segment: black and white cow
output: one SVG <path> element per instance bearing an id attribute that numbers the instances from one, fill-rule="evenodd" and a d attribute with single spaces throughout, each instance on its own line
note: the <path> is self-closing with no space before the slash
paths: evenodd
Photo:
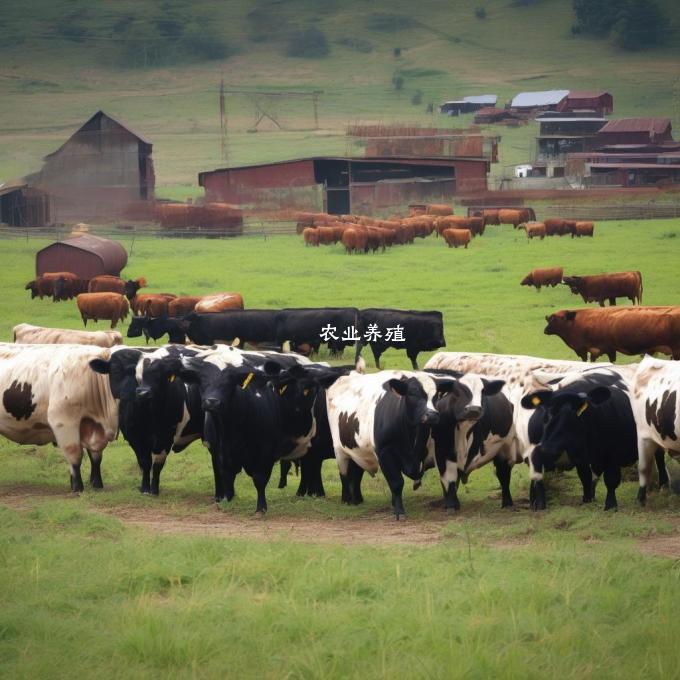
<path id="1" fill-rule="evenodd" d="M 80 492 L 84 488 L 80 470 L 83 448 L 87 450 L 91 463 L 90 485 L 95 488 L 102 488 L 101 463 L 103 449 L 116 437 L 118 429 L 118 413 L 115 402 L 106 380 L 88 370 L 88 363 L 95 359 L 108 359 L 112 349 L 82 345 L 26 345 L 0 344 L 0 392 L 2 399 L 0 410 L 0 434 L 17 443 L 40 445 L 53 443 L 61 449 L 70 466 L 70 483 L 72 492 Z"/>
<path id="2" fill-rule="evenodd" d="M 651 477 L 652 458 L 656 457 L 660 485 L 669 482 L 667 476 L 662 477 L 662 471 L 659 465 L 659 457 L 663 458 L 665 448 L 673 458 L 680 458 L 680 362 L 661 360 L 646 356 L 639 364 L 632 381 L 633 411 L 637 429 L 637 441 L 639 461 L 639 484 L 638 499 L 642 505 L 646 502 L 647 488 Z"/>
<path id="3" fill-rule="evenodd" d="M 542 435 L 531 456 L 534 469 L 539 471 L 556 467 L 576 467 L 584 489 L 583 502 L 594 500 L 595 483 L 602 474 L 607 490 L 604 510 L 617 509 L 616 490 L 621 482 L 621 467 L 635 464 L 638 459 L 636 423 L 633 415 L 629 382 L 623 377 L 621 369 L 594 368 L 585 372 L 564 376 L 549 389 L 537 391 L 526 395 L 522 400 L 522 407 L 532 410 L 543 408 L 530 422 L 530 430 L 534 424 L 541 427 Z M 535 494 L 544 496 L 544 486 L 535 485 Z"/>
<path id="4" fill-rule="evenodd" d="M 512 465 L 517 462 L 513 420 L 513 406 L 501 391 L 504 384 L 503 380 L 487 380 L 481 376 L 441 370 L 431 372 L 433 376 L 443 378 L 447 375 L 455 380 L 453 389 L 436 400 L 436 408 L 440 415 L 439 423 L 431 428 L 431 434 L 435 460 L 439 471 L 444 497 L 445 510 L 460 510 L 457 488 L 459 477 L 466 481 L 470 472 L 493 460 L 502 491 L 502 507 L 513 505 L 509 487 Z"/>
<path id="5" fill-rule="evenodd" d="M 170 450 L 181 451 L 193 441 L 201 437 L 203 428 L 203 416 L 197 387 L 185 384 L 178 376 L 181 365 L 180 357 L 195 356 L 198 350 L 177 346 L 167 346 L 151 352 L 134 348 L 122 348 L 112 351 L 110 360 L 98 359 L 89 362 L 92 370 L 108 376 L 110 387 L 114 397 L 118 400 L 120 429 L 136 455 L 142 474 L 140 492 L 159 495 L 160 475 Z"/>
<path id="6" fill-rule="evenodd" d="M 417 357 L 420 352 L 434 350 L 446 345 L 444 334 L 442 313 L 438 311 L 420 311 L 374 308 L 360 310 L 360 322 L 358 330 L 359 340 L 356 347 L 355 363 L 358 362 L 363 347 L 370 344 L 377 368 L 380 368 L 380 358 L 389 346 L 405 350 L 414 370 L 418 370 Z"/>
<path id="7" fill-rule="evenodd" d="M 453 389 L 454 381 L 448 378 L 441 380 L 423 372 L 397 371 L 382 371 L 369 375 L 354 372 L 337 380 L 326 392 L 328 416 L 335 454 L 341 477 L 343 502 L 357 504 L 363 501 L 360 485 L 365 470 L 374 476 L 380 468 L 392 492 L 392 506 L 397 520 L 405 517 L 402 495 L 403 487 L 403 474 L 418 482 L 423 474 L 424 451 L 422 435 L 424 426 L 436 425 L 440 417 L 432 402 L 438 392 L 443 394 Z"/>
<path id="8" fill-rule="evenodd" d="M 332 384 L 342 373 L 337 370 L 318 365 L 311 367 L 300 362 L 299 357 L 287 354 L 261 357 L 264 353 L 241 353 L 242 363 L 235 365 L 224 358 L 228 349 L 207 351 L 192 359 L 184 360 L 183 378 L 197 383 L 200 391 L 202 408 L 206 412 L 205 437 L 212 455 L 218 458 L 221 465 L 224 495 L 229 501 L 233 495 L 233 478 L 243 468 L 252 479 L 258 494 L 256 513 L 263 514 L 267 509 L 265 490 L 275 462 L 282 458 L 295 459 L 307 454 L 316 426 L 313 410 L 319 387 Z"/>

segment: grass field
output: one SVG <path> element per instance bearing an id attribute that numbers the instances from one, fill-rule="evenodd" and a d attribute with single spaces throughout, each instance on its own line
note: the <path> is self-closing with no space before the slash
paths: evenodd
<path id="1" fill-rule="evenodd" d="M 136 459 L 124 441 L 113 442 L 103 456 L 104 491 L 70 496 L 66 463 L 54 447 L 19 446 L 4 440 L 0 446 L 0 670 L 5 677 L 374 677 L 573 677 L 674 677 L 680 660 L 671 633 L 680 589 L 678 499 L 673 493 L 653 493 L 645 510 L 636 506 L 633 476 L 620 487 L 618 514 L 602 512 L 602 491 L 593 507 L 582 506 L 574 474 L 553 475 L 548 481 L 549 510 L 538 514 L 528 510 L 528 476 L 522 465 L 513 472 L 514 510 L 501 510 L 499 488 L 489 467 L 475 473 L 460 493 L 462 511 L 453 517 L 442 512 L 438 479 L 429 472 L 420 491 L 404 491 L 408 522 L 396 524 L 389 510 L 389 490 L 380 475 L 364 482 L 365 504 L 351 508 L 341 505 L 337 472 L 331 460 L 324 464 L 325 499 L 296 498 L 294 476 L 285 490 L 268 489 L 269 513 L 264 520 L 253 519 L 255 493 L 248 477 L 239 476 L 235 501 L 217 508 L 210 500 L 212 477 L 208 455 L 199 443 L 170 458 L 162 476 L 159 499 L 139 495 Z M 575 358 L 557 338 L 543 336 L 544 316 L 557 308 L 581 306 L 565 287 L 538 292 L 518 286 L 520 278 L 533 267 L 559 264 L 576 273 L 641 269 L 646 304 L 673 304 L 680 296 L 676 262 L 680 253 L 679 220 L 599 223 L 594 239 L 549 239 L 530 242 L 509 227 L 492 227 L 466 251 L 448 249 L 434 237 L 376 255 L 346 257 L 341 247 L 305 248 L 299 237 L 249 238 L 211 241 L 120 237 L 131 255 L 125 275 L 147 277 L 150 290 L 196 293 L 222 289 L 241 290 L 247 307 L 371 305 L 443 310 L 448 349 L 536 354 L 556 358 Z M 32 276 L 35 252 L 44 242 L 31 238 L 2 241 L 0 338 L 9 340 L 12 325 L 21 322 L 80 328 L 75 304 L 33 300 L 22 287 Z M 391 350 L 383 357 L 388 368 L 409 367 L 405 354 Z"/>

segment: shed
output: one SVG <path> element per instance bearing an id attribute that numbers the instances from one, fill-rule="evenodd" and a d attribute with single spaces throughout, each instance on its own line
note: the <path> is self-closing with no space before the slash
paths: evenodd
<path id="1" fill-rule="evenodd" d="M 41 171 L 30 178 L 32 184 L 48 192 L 52 197 L 54 219 L 58 221 L 73 219 L 91 219 L 95 217 L 115 217 L 123 214 L 131 203 L 154 199 L 155 178 L 153 166 L 151 142 L 122 122 L 100 110 L 91 117 L 55 151 L 44 158 L 45 162 Z"/>
<path id="2" fill-rule="evenodd" d="M 453 100 L 445 102 L 440 105 L 440 113 L 456 116 L 462 113 L 467 113 L 476 111 L 484 107 L 495 106 L 497 101 L 497 95 L 476 95 L 472 96 L 466 96 L 459 100 Z"/>
<path id="3" fill-rule="evenodd" d="M 521 112 L 528 112 L 546 110 L 552 107 L 558 107 L 569 94 L 569 90 L 550 90 L 548 91 L 537 91 L 518 93 L 512 100 L 509 108 L 514 111 Z"/>
<path id="4" fill-rule="evenodd" d="M 81 278 L 88 279 L 98 275 L 108 274 L 118 276 L 127 263 L 127 252 L 121 243 L 86 233 L 53 243 L 38 251 L 36 255 L 36 275 L 40 276 L 46 272 L 65 271 L 73 272 Z"/>
<path id="5" fill-rule="evenodd" d="M 670 118 L 662 118 L 645 117 L 641 118 L 629 118 L 610 121 L 599 130 L 598 141 L 601 146 L 618 145 L 624 144 L 628 145 L 633 144 L 657 144 L 667 141 L 673 141 L 671 123 Z"/>
<path id="6" fill-rule="evenodd" d="M 48 195 L 41 191 L 30 186 L 22 180 L 14 180 L 0 184 L 0 223 L 23 227 L 44 227 L 50 220 L 50 204 Z"/>
<path id="7" fill-rule="evenodd" d="M 559 105 L 558 110 L 563 111 L 593 111 L 601 116 L 613 113 L 613 98 L 611 94 L 603 90 L 597 90 L 595 91 L 570 91 L 565 100 Z"/>

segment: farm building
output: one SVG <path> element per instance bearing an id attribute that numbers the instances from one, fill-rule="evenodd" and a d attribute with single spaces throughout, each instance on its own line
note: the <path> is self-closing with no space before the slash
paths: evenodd
<path id="1" fill-rule="evenodd" d="M 563 112 L 592 112 L 599 116 L 603 116 L 613 113 L 613 98 L 611 94 L 605 91 L 601 90 L 599 91 L 570 91 L 566 98 L 558 105 L 557 110 Z"/>
<path id="2" fill-rule="evenodd" d="M 95 276 L 105 274 L 118 276 L 127 263 L 127 253 L 125 249 L 120 243 L 90 234 L 85 233 L 49 245 L 37 252 L 36 257 L 36 275 L 40 276 L 46 272 L 70 271 L 84 279 L 89 279 Z"/>
<path id="3" fill-rule="evenodd" d="M 26 182 L 19 180 L 0 184 L 0 223 L 7 224 L 11 226 L 30 227 L 43 227 L 50 222 L 50 203 L 48 195 L 41 191 L 29 186 Z"/>
<path id="4" fill-rule="evenodd" d="M 440 105 L 440 113 L 452 116 L 456 116 L 476 111 L 484 107 L 495 107 L 497 100 L 497 95 L 480 95 L 476 96 L 466 96 L 459 100 L 454 100 L 445 102 Z"/>
<path id="5" fill-rule="evenodd" d="M 131 203 L 153 200 L 155 184 L 151 142 L 103 111 L 98 111 L 87 121 L 57 150 L 45 157 L 45 162 L 41 171 L 30 177 L 30 183 L 51 195 L 52 215 L 54 220 L 87 219 L 122 215 Z"/>
<path id="6" fill-rule="evenodd" d="M 514 113 L 521 113 L 526 115 L 530 115 L 540 111 L 556 109 L 562 104 L 569 94 L 569 90 L 552 90 L 546 91 L 525 92 L 517 94 L 511 101 L 508 108 Z"/>
<path id="7" fill-rule="evenodd" d="M 483 158 L 424 158 L 370 157 L 362 158 L 314 157 L 241 167 L 220 169 L 199 173 L 199 185 L 205 188 L 206 201 L 244 205 L 252 203 L 262 207 L 309 209 L 313 206 L 335 214 L 358 212 L 369 214 L 381 208 L 434 201 L 449 201 L 454 194 L 486 190 L 490 160 Z"/>
<path id="8" fill-rule="evenodd" d="M 477 111 L 473 119 L 475 124 L 484 124 L 505 123 L 514 122 L 518 120 L 516 116 L 506 109 L 502 109 L 495 107 L 483 107 Z"/>
<path id="9" fill-rule="evenodd" d="M 632 118 L 612 120 L 602 127 L 598 134 L 598 147 L 604 147 L 636 145 L 649 145 L 662 144 L 666 142 L 673 142 L 671 123 L 669 118 L 647 118 Z"/>

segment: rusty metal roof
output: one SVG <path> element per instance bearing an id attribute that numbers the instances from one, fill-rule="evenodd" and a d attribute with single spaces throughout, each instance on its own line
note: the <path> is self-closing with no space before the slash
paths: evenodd
<path id="1" fill-rule="evenodd" d="M 643 118 L 630 118 L 611 120 L 603 126 L 599 132 L 604 133 L 646 132 L 660 134 L 666 131 L 670 126 L 671 122 L 669 118 L 663 118 L 645 117 Z"/>
<path id="2" fill-rule="evenodd" d="M 119 271 L 123 269 L 127 263 L 128 256 L 124 247 L 118 242 L 87 233 L 83 234 L 59 241 L 51 244 L 40 250 L 38 254 L 46 250 L 59 246 L 66 246 L 89 252 L 98 256 L 102 262 L 105 271 Z"/>
<path id="3" fill-rule="evenodd" d="M 598 98 L 602 96 L 610 95 L 610 93 L 604 90 L 594 90 L 590 91 L 570 91 L 567 99 L 593 99 Z"/>

